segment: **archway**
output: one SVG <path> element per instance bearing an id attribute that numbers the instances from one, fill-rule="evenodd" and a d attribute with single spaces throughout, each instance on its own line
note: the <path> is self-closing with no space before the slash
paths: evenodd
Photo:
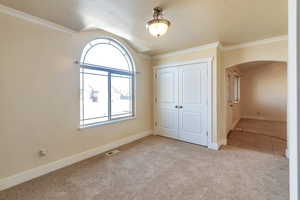
<path id="1" fill-rule="evenodd" d="M 286 119 L 287 111 L 287 63 L 276 61 L 253 61 L 235 65 L 225 69 L 225 101 L 226 135 L 229 145 L 236 145 L 255 149 L 278 155 L 285 155 L 287 143 Z"/>

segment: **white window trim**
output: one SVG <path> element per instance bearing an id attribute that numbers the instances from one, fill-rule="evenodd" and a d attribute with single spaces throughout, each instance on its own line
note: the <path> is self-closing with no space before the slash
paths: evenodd
<path id="1" fill-rule="evenodd" d="M 123 122 L 124 121 L 135 120 L 136 118 L 136 76 L 137 74 L 135 66 L 135 62 L 132 55 L 130 50 L 127 47 L 127 46 L 115 39 L 111 37 L 98 37 L 100 38 L 96 38 L 87 43 L 84 47 L 90 43 L 91 42 L 98 39 L 106 39 L 112 41 L 116 43 L 122 48 L 124 49 L 124 50 L 127 54 L 131 62 L 131 69 L 133 74 L 132 79 L 132 111 L 132 115 L 127 117 L 123 117 L 114 119 L 89 125 L 86 125 L 82 126 L 81 124 L 81 120 L 79 117 L 79 121 L 78 130 L 81 130 L 79 131 L 86 129 L 94 128 L 106 125 Z M 80 87 L 79 86 L 80 89 L 79 90 L 82 88 Z"/>
<path id="2" fill-rule="evenodd" d="M 104 122 L 100 122 L 92 125 L 88 125 L 84 127 L 79 127 L 78 130 L 81 131 L 92 128 L 94 128 L 106 125 L 114 124 L 126 121 L 135 120 L 136 118 L 136 116 L 129 116 L 131 117 L 126 117 L 113 120 L 106 121 Z"/>

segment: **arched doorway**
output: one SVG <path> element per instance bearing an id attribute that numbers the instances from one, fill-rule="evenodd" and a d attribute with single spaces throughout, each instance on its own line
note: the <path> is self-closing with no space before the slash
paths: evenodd
<path id="1" fill-rule="evenodd" d="M 226 87 L 225 92 L 226 96 L 226 124 L 227 140 L 229 145 L 237 146 L 243 148 L 251 149 L 277 155 L 285 155 L 287 144 L 286 120 L 287 106 L 287 63 L 275 61 L 254 61 L 240 64 L 227 68 L 225 72 L 226 76 Z"/>

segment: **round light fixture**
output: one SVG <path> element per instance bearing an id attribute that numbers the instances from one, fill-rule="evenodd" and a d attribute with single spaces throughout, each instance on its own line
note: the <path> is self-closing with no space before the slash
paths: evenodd
<path id="1" fill-rule="evenodd" d="M 147 22 L 147 26 L 146 26 L 150 34 L 157 38 L 167 33 L 168 29 L 171 24 L 168 20 L 164 19 L 163 18 L 163 9 L 159 7 L 157 7 L 153 9 L 153 19 Z"/>

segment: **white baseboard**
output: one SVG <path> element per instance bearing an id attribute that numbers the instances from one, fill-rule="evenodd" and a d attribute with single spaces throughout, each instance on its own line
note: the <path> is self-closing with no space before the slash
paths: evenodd
<path id="1" fill-rule="evenodd" d="M 212 150 L 219 150 L 221 146 L 222 145 L 220 145 L 216 143 L 212 143 L 208 145 L 208 148 Z"/>
<path id="2" fill-rule="evenodd" d="M 256 116 L 243 116 L 240 118 L 247 119 L 251 119 L 260 120 L 271 121 L 282 122 L 286 122 L 286 120 L 281 120 L 273 118 L 260 117 Z"/>
<path id="3" fill-rule="evenodd" d="M 208 145 L 208 148 L 214 150 L 219 150 L 220 149 L 222 145 L 227 145 L 227 138 L 224 139 L 217 143 L 212 143 Z"/>
<path id="4" fill-rule="evenodd" d="M 118 147 L 132 142 L 147 136 L 151 135 L 153 132 L 152 130 L 148 130 L 135 135 L 130 136 L 116 141 L 96 148 L 87 151 L 68 157 L 62 159 L 57 161 L 52 162 L 48 164 L 44 165 L 25 171 L 12 176 L 1 179 L 0 180 L 0 191 L 17 185 L 22 183 L 33 179 L 51 172 L 62 168 L 73 164 L 78 162 L 92 157 L 110 150 Z"/>

